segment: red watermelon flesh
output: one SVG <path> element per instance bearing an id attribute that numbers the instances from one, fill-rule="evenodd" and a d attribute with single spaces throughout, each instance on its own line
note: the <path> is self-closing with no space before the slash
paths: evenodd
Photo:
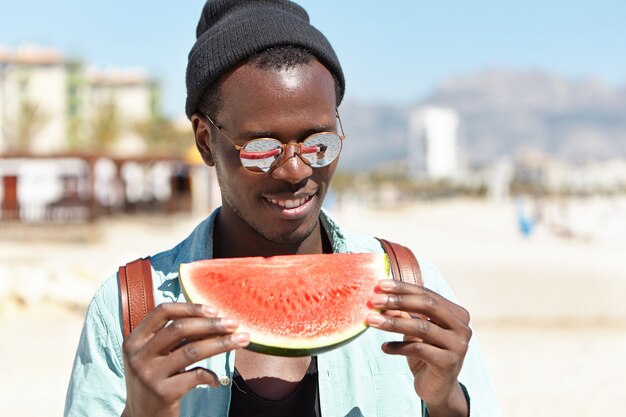
<path id="1" fill-rule="evenodd" d="M 365 319 L 370 310 L 368 303 L 379 280 L 389 277 L 389 261 L 385 254 L 360 253 L 348 254 L 289 255 L 285 256 L 237 258 L 204 260 L 186 264 L 181 264 L 179 278 L 186 297 L 189 301 L 213 306 L 220 311 L 220 316 L 237 318 L 242 323 L 238 331 L 250 332 L 250 349 L 265 353 L 288 356 L 310 355 L 329 350 L 348 342 L 366 329 Z"/>

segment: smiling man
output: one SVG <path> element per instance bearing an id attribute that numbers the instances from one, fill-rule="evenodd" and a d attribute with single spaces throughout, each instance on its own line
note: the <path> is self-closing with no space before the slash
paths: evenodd
<path id="1" fill-rule="evenodd" d="M 188 57 L 186 111 L 194 130 L 197 146 L 206 164 L 215 167 L 224 204 L 175 248 L 150 257 L 156 307 L 127 338 L 123 339 L 117 276 L 110 277 L 95 294 L 87 314 L 68 391 L 65 414 L 69 416 L 351 416 L 498 416 L 491 385 L 469 324 L 469 313 L 454 302 L 454 296 L 437 270 L 422 259 L 421 263 L 425 287 L 384 280 L 379 283 L 380 291 L 370 301 L 385 314 L 369 314 L 368 323 L 374 328 L 344 347 L 313 357 L 286 358 L 263 355 L 243 349 L 249 342 L 249 334 L 237 331 L 239 322 L 220 315 L 210 307 L 186 303 L 177 282 L 178 265 L 200 259 L 294 254 L 383 252 L 377 239 L 344 230 L 321 209 L 345 140 L 338 109 L 346 85 L 338 59 L 325 37 L 310 24 L 305 10 L 292 2 L 275 0 L 253 1 L 218 0 L 206 2 L 197 30 L 197 41 Z M 426 315 L 430 320 L 414 319 L 415 315 Z"/>
<path id="2" fill-rule="evenodd" d="M 321 252 L 319 212 L 337 163 L 343 137 L 337 134 L 337 98 L 334 79 L 329 71 L 312 56 L 292 47 L 278 47 L 262 53 L 230 70 L 220 81 L 218 92 L 219 107 L 211 116 L 202 108 L 191 116 L 199 151 L 208 165 L 215 166 L 222 195 L 223 206 L 216 220 L 215 247 L 224 250 L 223 256 L 269 255 L 284 252 L 287 245 L 289 252 L 314 253 Z M 333 163 L 318 164 L 316 154 L 320 142 L 336 145 Z M 291 56 L 292 64 L 286 66 L 278 60 L 273 69 L 268 61 L 273 55 L 284 58 Z"/>

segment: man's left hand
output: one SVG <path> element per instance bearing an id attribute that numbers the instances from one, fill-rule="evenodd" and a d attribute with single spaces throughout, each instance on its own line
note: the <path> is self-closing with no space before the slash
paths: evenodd
<path id="1" fill-rule="evenodd" d="M 382 310 L 381 314 L 371 313 L 367 320 L 369 325 L 376 328 L 405 335 L 402 342 L 385 342 L 381 349 L 386 353 L 406 356 L 410 370 L 413 374 L 415 391 L 426 404 L 431 417 L 442 416 L 467 416 L 469 412 L 467 402 L 457 379 L 461 369 L 472 333 L 469 324 L 470 317 L 467 310 L 436 293 L 424 287 L 391 280 L 380 280 L 377 291 L 371 300 L 372 307 Z"/>

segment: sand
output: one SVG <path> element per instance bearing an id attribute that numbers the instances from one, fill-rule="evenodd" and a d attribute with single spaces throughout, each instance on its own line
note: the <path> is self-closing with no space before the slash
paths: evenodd
<path id="1" fill-rule="evenodd" d="M 335 216 L 350 227 L 403 243 L 439 267 L 455 291 L 460 301 L 469 311 L 492 376 L 504 416 L 555 416 L 623 415 L 626 367 L 626 256 L 626 203 L 622 200 L 596 200 L 576 201 L 571 204 L 573 238 L 564 238 L 555 234 L 544 224 L 540 224 L 531 236 L 524 238 L 518 233 L 513 204 L 465 200 L 451 200 L 374 209 L 352 204 L 335 211 Z M 31 229 L 8 236 L 6 227 L 0 239 L 0 356 L 0 405 L 3 415 L 42 416 L 62 414 L 65 392 L 86 304 L 101 281 L 121 263 L 172 246 L 191 231 L 197 219 L 145 217 L 107 219 L 82 229 L 62 241 L 40 238 L 45 235 Z"/>

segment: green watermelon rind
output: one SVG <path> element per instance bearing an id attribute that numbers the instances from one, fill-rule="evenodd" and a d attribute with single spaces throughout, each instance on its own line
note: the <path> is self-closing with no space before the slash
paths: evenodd
<path id="1" fill-rule="evenodd" d="M 255 352 L 276 356 L 295 357 L 316 355 L 333 350 L 347 344 L 355 339 L 365 332 L 369 326 L 363 325 L 362 329 L 353 335 L 345 339 L 331 345 L 326 345 L 317 347 L 301 348 L 295 348 L 276 346 L 270 346 L 252 342 L 245 348 Z"/>
<path id="2" fill-rule="evenodd" d="M 238 327 L 237 332 L 248 332 L 251 336 L 250 344 L 245 348 L 252 351 L 277 356 L 283 356 L 292 357 L 316 355 L 322 353 L 335 349 L 352 341 L 365 332 L 369 326 L 365 322 L 357 323 L 341 332 L 321 337 L 313 338 L 291 338 L 264 333 L 256 329 L 250 329 L 243 323 Z M 384 267 L 380 269 L 372 268 L 379 271 L 384 269 L 384 273 L 378 272 L 378 279 L 388 279 L 391 275 L 391 270 L 389 258 L 386 254 L 378 254 L 383 261 Z M 186 300 L 193 302 L 203 296 L 194 297 L 191 293 L 190 289 L 185 287 L 185 281 L 180 279 L 181 287 Z M 183 276 L 185 270 L 189 264 L 181 264 L 179 267 L 179 277 Z M 372 309 L 373 313 L 379 310 Z"/>

